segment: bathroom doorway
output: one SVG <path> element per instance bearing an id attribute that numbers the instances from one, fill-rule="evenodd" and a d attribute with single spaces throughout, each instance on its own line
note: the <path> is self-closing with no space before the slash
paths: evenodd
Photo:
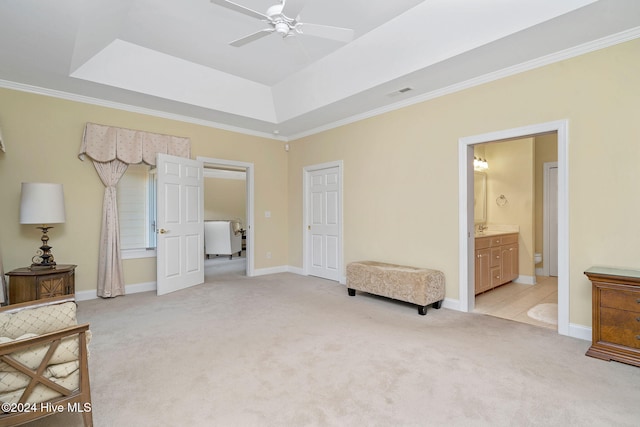
<path id="1" fill-rule="evenodd" d="M 475 312 L 551 329 L 557 329 L 557 277 L 549 277 L 550 266 L 557 268 L 557 250 L 552 250 L 553 243 L 547 242 L 549 236 L 557 233 L 557 201 L 550 203 L 557 193 L 552 191 L 551 170 L 557 171 L 557 134 L 550 133 L 505 141 L 488 142 L 474 146 L 474 190 L 476 238 Z M 543 258 L 543 248 L 556 255 L 555 261 L 546 254 Z M 483 191 L 478 191 L 478 178 L 484 183 Z M 555 223 L 555 233 L 551 233 L 554 227 L 548 223 Z M 478 206 L 484 206 L 484 212 L 479 211 Z M 492 248 L 483 249 L 489 242 Z M 489 259 L 479 260 L 489 254 Z M 552 163 L 556 169 L 548 168 Z M 516 244 L 506 244 L 512 240 Z"/>
<path id="2" fill-rule="evenodd" d="M 474 311 L 475 301 L 474 275 L 475 271 L 475 232 L 473 216 L 473 164 L 474 146 L 481 144 L 498 141 L 505 141 L 553 133 L 557 134 L 558 192 L 558 245 L 557 312 L 558 324 L 557 331 L 563 335 L 569 335 L 569 311 L 568 242 L 568 200 L 567 177 L 567 148 L 568 140 L 567 129 L 568 125 L 566 121 L 558 121 L 468 137 L 459 139 L 460 204 L 460 310 L 465 311 Z M 533 245 L 530 256 L 533 265 Z"/>

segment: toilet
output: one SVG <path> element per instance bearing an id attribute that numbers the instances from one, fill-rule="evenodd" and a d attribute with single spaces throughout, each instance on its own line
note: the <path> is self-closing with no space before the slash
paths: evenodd
<path id="1" fill-rule="evenodd" d="M 542 262 L 542 254 L 540 253 L 535 253 L 534 256 L 534 260 L 535 264 L 538 264 Z"/>

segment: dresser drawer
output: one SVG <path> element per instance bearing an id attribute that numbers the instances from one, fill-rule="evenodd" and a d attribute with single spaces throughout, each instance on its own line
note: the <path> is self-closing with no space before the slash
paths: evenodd
<path id="1" fill-rule="evenodd" d="M 600 291 L 600 306 L 616 309 L 624 310 L 637 313 L 640 313 L 640 292 L 636 291 L 625 291 L 623 290 L 602 288 Z"/>
<path id="2" fill-rule="evenodd" d="M 600 340 L 603 341 L 637 349 L 640 349 L 640 313 L 635 313 L 627 311 L 608 308 L 602 308 L 600 311 Z"/>

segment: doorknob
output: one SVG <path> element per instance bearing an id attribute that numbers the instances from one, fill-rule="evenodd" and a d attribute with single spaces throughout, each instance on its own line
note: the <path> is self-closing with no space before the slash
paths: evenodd
<path id="1" fill-rule="evenodd" d="M 308 230 L 311 230 L 311 226 L 309 224 L 308 226 Z"/>
<path id="2" fill-rule="evenodd" d="M 159 235 L 160 234 L 163 234 L 168 233 L 168 230 L 166 230 L 162 228 L 158 230 Z"/>

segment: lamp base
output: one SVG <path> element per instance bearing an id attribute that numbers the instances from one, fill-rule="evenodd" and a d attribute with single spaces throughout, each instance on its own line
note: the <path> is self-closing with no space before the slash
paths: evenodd
<path id="1" fill-rule="evenodd" d="M 52 247 L 48 245 L 49 238 L 47 234 L 49 229 L 54 227 L 44 225 L 41 227 L 35 227 L 42 231 L 42 238 L 41 236 L 42 245 L 39 249 L 37 254 L 32 259 L 31 270 L 38 270 L 51 269 L 55 268 L 56 264 L 54 260 L 53 254 L 51 252 Z"/>

